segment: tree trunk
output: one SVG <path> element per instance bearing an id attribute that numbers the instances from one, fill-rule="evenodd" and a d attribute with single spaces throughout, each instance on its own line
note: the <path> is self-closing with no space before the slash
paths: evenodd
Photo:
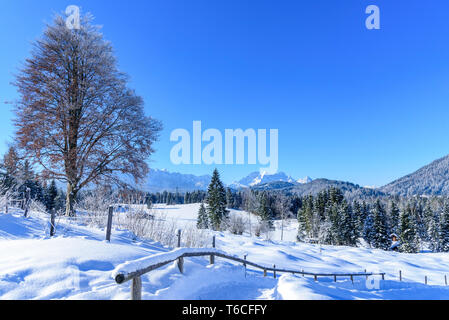
<path id="1" fill-rule="evenodd" d="M 74 217 L 75 215 L 74 207 L 74 203 L 76 196 L 77 191 L 74 187 L 74 186 L 67 182 L 66 206 L 66 211 L 65 215 L 67 216 Z"/>

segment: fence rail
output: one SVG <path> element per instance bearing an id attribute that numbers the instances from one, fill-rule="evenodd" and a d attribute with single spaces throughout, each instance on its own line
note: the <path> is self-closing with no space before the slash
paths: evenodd
<path id="1" fill-rule="evenodd" d="M 384 281 L 385 273 L 374 273 L 370 272 L 352 273 L 319 273 L 307 272 L 303 270 L 284 269 L 280 268 L 264 266 L 254 262 L 249 261 L 245 258 L 240 258 L 215 249 L 216 248 L 206 249 L 197 249 L 179 248 L 173 251 L 157 255 L 154 260 L 149 257 L 148 265 L 142 266 L 146 260 L 137 260 L 136 262 L 139 267 L 132 271 L 126 270 L 132 268 L 132 263 L 126 263 L 117 267 L 112 276 L 118 284 L 122 284 L 128 281 L 132 280 L 131 289 L 131 300 L 140 300 L 142 287 L 141 276 L 151 271 L 176 261 L 180 272 L 183 273 L 184 258 L 191 257 L 210 256 L 210 263 L 213 264 L 215 260 L 214 258 L 217 257 L 241 263 L 245 266 L 251 266 L 262 270 L 265 277 L 268 271 L 272 272 L 275 279 L 277 271 L 283 273 L 299 274 L 303 276 L 313 276 L 316 282 L 319 277 L 333 277 L 335 282 L 340 277 L 350 277 L 352 282 L 354 277 L 362 276 L 366 277 L 379 275 Z"/>

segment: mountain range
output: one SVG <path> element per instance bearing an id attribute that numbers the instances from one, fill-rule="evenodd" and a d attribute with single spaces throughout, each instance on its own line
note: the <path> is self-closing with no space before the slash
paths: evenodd
<path id="1" fill-rule="evenodd" d="M 197 190 L 206 190 L 209 184 L 211 179 L 211 175 L 204 175 L 198 176 L 191 174 L 185 174 L 174 172 L 170 172 L 164 169 L 150 169 L 147 179 L 143 186 L 144 190 L 149 192 L 172 191 L 176 191 L 183 192 Z"/>
<path id="2" fill-rule="evenodd" d="M 151 169 L 147 179 L 143 186 L 145 190 L 150 192 L 167 191 L 177 191 L 181 192 L 197 190 L 206 190 L 211 180 L 211 175 L 206 175 L 198 176 L 190 174 L 183 174 L 175 172 L 170 172 L 165 169 Z M 227 186 L 233 189 L 250 188 L 259 185 L 281 181 L 283 182 L 287 182 L 293 185 L 297 185 L 311 182 L 313 180 L 309 177 L 296 180 L 283 172 L 279 172 L 275 174 L 268 174 L 265 172 L 253 172 L 238 181 L 234 182 Z"/>
<path id="3" fill-rule="evenodd" d="M 445 157 L 438 159 L 414 172 L 396 180 L 380 188 L 382 192 L 394 195 L 406 196 L 417 195 L 449 195 L 449 155 L 445 156 Z"/>
<path id="4" fill-rule="evenodd" d="M 410 174 L 396 180 L 380 188 L 366 187 L 362 187 L 356 184 L 349 182 L 325 179 L 318 179 L 312 180 L 309 176 L 302 179 L 296 179 L 282 171 L 275 174 L 268 174 L 265 172 L 253 172 L 239 180 L 227 185 L 233 189 L 251 188 L 259 190 L 277 190 L 302 195 L 311 194 L 315 194 L 322 190 L 333 186 L 342 189 L 348 197 L 363 196 L 367 197 L 383 195 L 397 195 L 401 196 L 424 195 L 449 195 L 449 154 L 425 166 Z M 179 191 L 206 190 L 211 178 L 210 174 L 200 176 L 170 172 L 166 170 L 152 169 L 148 177 L 145 187 L 147 191 L 154 192 L 166 190 L 169 191 Z"/>

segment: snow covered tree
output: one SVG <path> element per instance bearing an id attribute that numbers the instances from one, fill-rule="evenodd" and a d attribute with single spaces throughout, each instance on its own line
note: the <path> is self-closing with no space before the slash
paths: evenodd
<path id="1" fill-rule="evenodd" d="M 306 241 L 304 240 L 308 237 L 308 233 L 309 227 L 308 229 L 307 222 L 305 208 L 303 207 L 298 209 L 297 217 L 298 223 L 298 227 L 297 240 L 301 242 Z"/>
<path id="2" fill-rule="evenodd" d="M 428 229 L 427 233 L 428 235 L 429 247 L 432 252 L 438 252 L 440 249 L 440 220 L 439 213 L 433 213 L 431 217 L 428 217 Z"/>
<path id="3" fill-rule="evenodd" d="M 418 251 L 418 247 L 416 229 L 410 206 L 407 206 L 406 209 L 401 212 L 400 219 L 400 237 L 401 243 L 400 248 L 402 252 L 411 253 L 415 253 Z"/>
<path id="4" fill-rule="evenodd" d="M 18 74 L 15 83 L 19 93 L 19 97 L 15 110 L 16 140 L 24 155 L 42 168 L 42 177 L 46 179 L 56 179 L 67 183 L 66 215 L 74 215 L 73 205 L 79 190 L 90 184 L 101 184 L 120 183 L 123 176 L 132 177 L 136 182 L 144 178 L 148 172 L 147 158 L 153 153 L 153 145 L 161 128 L 160 123 L 144 114 L 143 99 L 128 87 L 128 76 L 117 69 L 117 62 L 111 44 L 103 39 L 98 27 L 91 25 L 91 15 L 82 15 L 79 29 L 70 29 L 66 27 L 65 17 L 58 15 L 53 24 L 47 26 L 41 38 L 35 42 L 31 54 Z"/>
<path id="5" fill-rule="evenodd" d="M 232 208 L 233 204 L 234 201 L 232 192 L 230 188 L 227 188 L 226 191 L 226 198 L 227 208 Z"/>
<path id="6" fill-rule="evenodd" d="M 217 169 L 215 169 L 212 175 L 211 181 L 208 187 L 206 202 L 208 204 L 207 209 L 208 214 L 209 218 L 210 226 L 214 230 L 219 230 L 223 221 L 227 219 L 229 211 L 226 208 L 226 193 L 223 184 L 220 179 L 219 173 Z"/>
<path id="7" fill-rule="evenodd" d="M 46 210 L 49 212 L 56 207 L 56 199 L 58 195 L 58 191 L 57 189 L 55 180 L 52 180 L 52 181 L 48 188 L 47 187 L 45 191 L 44 202 L 45 207 L 46 205 Z"/>
<path id="8" fill-rule="evenodd" d="M 272 225 L 273 213 L 271 207 L 269 203 L 268 196 L 266 192 L 262 192 L 259 196 L 259 203 L 257 211 L 257 213 L 263 222 L 265 222 L 271 229 Z"/>
<path id="9" fill-rule="evenodd" d="M 357 238 L 361 237 L 363 234 L 364 219 L 362 211 L 362 207 L 358 201 L 354 201 L 352 207 L 354 224 L 355 232 Z"/>
<path id="10" fill-rule="evenodd" d="M 399 220 L 400 215 L 400 211 L 395 201 L 391 201 L 390 205 L 390 209 L 389 214 L 390 222 L 391 232 L 396 233 L 398 232 Z"/>
<path id="11" fill-rule="evenodd" d="M 278 217 L 280 217 L 281 221 L 281 235 L 280 239 L 282 242 L 284 231 L 285 219 L 291 215 L 291 211 L 290 211 L 292 203 L 290 197 L 288 197 L 282 194 L 279 194 L 275 196 L 274 203 L 274 207 Z"/>
<path id="12" fill-rule="evenodd" d="M 298 232 L 298 239 L 303 240 L 311 236 L 312 228 L 312 220 L 314 208 L 313 197 L 310 195 L 304 199 L 302 207 L 298 211 L 297 218 L 299 223 Z"/>
<path id="13" fill-rule="evenodd" d="M 449 204 L 445 204 L 440 220 L 440 232 L 439 241 L 440 251 L 445 252 L 449 252 Z"/>
<path id="14" fill-rule="evenodd" d="M 198 213 L 197 224 L 197 228 L 200 229 L 207 229 L 209 226 L 208 216 L 206 210 L 204 203 L 201 203 Z"/>
<path id="15" fill-rule="evenodd" d="M 339 208 L 340 228 L 339 233 L 340 231 L 340 240 L 343 245 L 355 246 L 357 242 L 357 235 L 355 223 L 353 217 L 352 209 L 344 199 Z"/>
<path id="16" fill-rule="evenodd" d="M 385 210 L 382 204 L 379 199 L 375 203 L 372 212 L 372 217 L 373 221 L 372 226 L 373 230 L 372 237 L 372 247 L 387 250 L 390 246 L 390 242 L 388 230 L 387 219 Z"/>

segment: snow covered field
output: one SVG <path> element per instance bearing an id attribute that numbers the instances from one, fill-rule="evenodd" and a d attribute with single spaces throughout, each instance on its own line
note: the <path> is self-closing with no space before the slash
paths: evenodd
<path id="1" fill-rule="evenodd" d="M 248 234 L 241 236 L 217 232 L 217 249 L 242 257 L 246 254 L 248 260 L 268 266 L 318 272 L 367 272 L 386 272 L 385 281 L 374 277 L 367 280 L 363 277 L 354 278 L 354 284 L 347 278 L 342 278 L 335 282 L 330 278 L 318 278 L 318 283 L 312 278 L 281 273 L 275 280 L 270 272 L 265 279 L 261 271 L 249 268 L 245 271 L 242 265 L 217 258 L 215 265 L 208 265 L 207 257 L 185 258 L 184 274 L 180 274 L 174 263 L 144 275 L 142 299 L 449 299 L 449 286 L 445 286 L 444 275 L 449 276 L 449 253 L 404 254 L 365 248 L 342 247 L 295 243 L 296 225 L 292 220 L 283 232 L 285 241 L 281 242 L 279 229 L 270 236 L 271 240 L 253 237 Z M 119 285 L 111 278 L 112 271 L 119 264 L 155 254 L 172 250 L 153 241 L 136 239 L 129 231 L 113 229 L 111 243 L 104 241 L 105 230 L 84 226 L 79 223 L 61 220 L 58 224 L 57 237 L 48 238 L 48 215 L 34 213 L 28 218 L 23 218 L 20 211 L 8 214 L 0 213 L 0 299 L 130 299 L 129 283 Z M 180 229 L 195 226 L 198 204 L 186 205 L 158 206 L 152 211 L 156 215 L 175 222 Z M 248 218 L 248 213 L 233 210 L 232 214 Z M 398 271 L 402 269 L 403 281 L 399 282 Z M 428 285 L 424 284 L 424 276 L 428 276 Z M 251 217 L 252 223 L 256 223 L 256 217 Z"/>

